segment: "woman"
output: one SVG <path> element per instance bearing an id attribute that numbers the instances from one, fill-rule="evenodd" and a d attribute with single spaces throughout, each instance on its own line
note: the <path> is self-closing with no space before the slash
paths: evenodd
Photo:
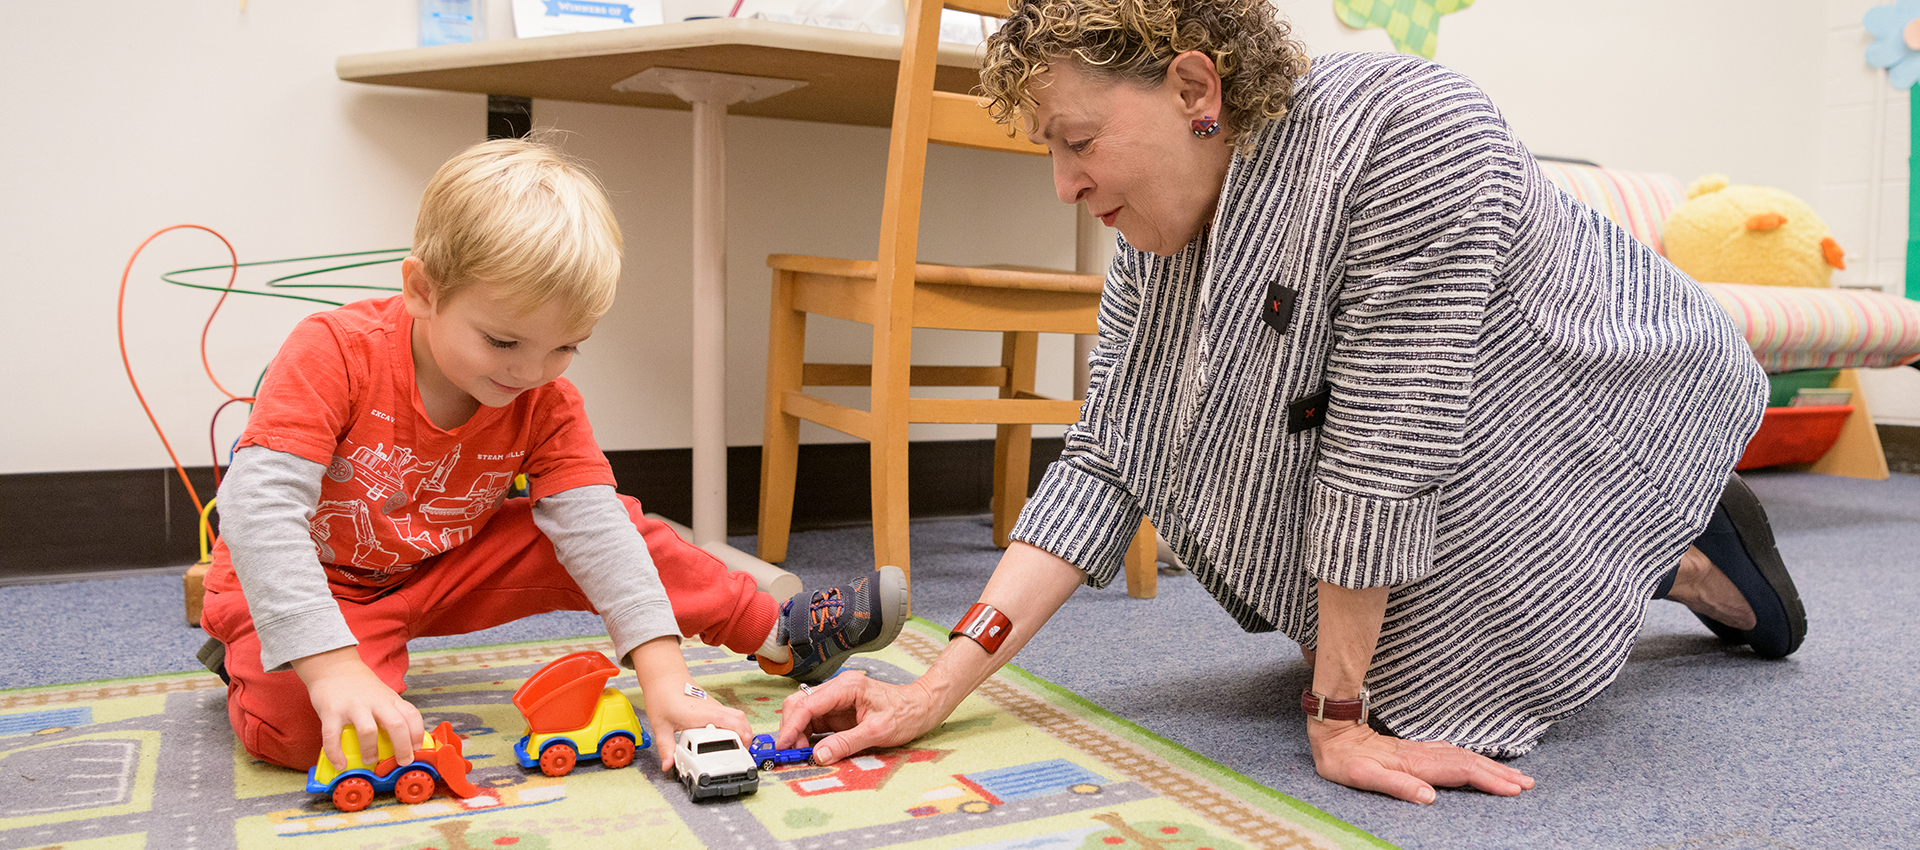
<path id="1" fill-rule="evenodd" d="M 1527 753 L 1549 725 L 1589 703 L 1622 669 L 1651 598 L 1683 601 L 1718 633 L 1774 658 L 1792 652 L 1804 634 L 1804 617 L 1756 500 L 1729 472 L 1763 410 L 1766 379 L 1724 313 L 1701 288 L 1606 220 L 1550 185 L 1482 92 L 1455 73 L 1410 56 L 1334 55 L 1309 64 L 1265 0 L 1024 0 L 988 46 L 983 82 L 996 114 L 1049 147 L 1061 200 L 1085 205 L 1125 239 L 1109 273 L 1084 413 L 1014 529 L 1015 540 L 954 640 L 925 676 L 901 688 L 847 676 L 789 698 L 779 736 L 785 746 L 810 731 L 843 730 L 815 751 L 822 762 L 910 740 L 936 727 L 972 689 L 1015 654 L 1079 584 L 1110 582 L 1144 512 L 1205 587 L 1249 631 L 1279 630 L 1301 644 L 1314 677 L 1301 702 L 1318 773 L 1332 781 L 1429 804 L 1436 784 L 1518 795 L 1533 780 L 1493 758 Z"/>

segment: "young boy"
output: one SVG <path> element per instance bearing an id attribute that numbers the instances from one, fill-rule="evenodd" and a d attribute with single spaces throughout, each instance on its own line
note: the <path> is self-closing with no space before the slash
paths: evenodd
<path id="1" fill-rule="evenodd" d="M 897 635 L 910 605 L 903 574 L 891 566 L 840 588 L 778 602 L 615 492 L 610 466 L 593 439 L 579 393 L 560 376 L 614 298 L 622 249 L 616 222 L 598 184 L 584 169 L 540 143 L 503 139 L 472 146 L 438 170 L 422 199 L 412 256 L 402 262 L 403 294 L 313 315 L 297 325 L 269 369 L 219 496 L 223 535 L 209 575 L 203 621 L 214 668 L 229 680 L 228 712 L 247 752 L 274 764 L 305 770 L 320 752 L 342 765 L 341 730 L 355 727 L 365 763 L 373 764 L 378 729 L 386 731 L 403 764 L 424 740 L 421 712 L 402 698 L 409 638 L 476 631 L 549 610 L 590 610 L 602 615 L 618 656 L 636 671 L 653 735 L 668 742 L 676 729 L 712 724 L 751 738 L 745 715 L 695 691 L 678 643 L 683 634 L 758 657 L 763 670 L 810 683 L 827 678 L 852 653 L 882 649 Z M 521 472 L 529 478 L 529 498 L 505 499 L 510 480 Z M 662 770 L 671 764 L 671 745 L 661 745 Z"/>

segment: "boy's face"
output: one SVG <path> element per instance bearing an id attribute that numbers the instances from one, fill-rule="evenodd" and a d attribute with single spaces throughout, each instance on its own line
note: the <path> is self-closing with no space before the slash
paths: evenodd
<path id="1" fill-rule="evenodd" d="M 473 402 L 490 407 L 505 407 L 522 393 L 559 378 L 593 328 L 590 321 L 584 329 L 572 321 L 560 304 L 551 302 L 524 313 L 493 284 L 478 283 L 465 287 L 453 298 L 438 296 L 418 261 L 410 258 L 403 263 L 406 303 L 415 321 L 413 345 L 418 387 L 431 415 L 437 410 L 466 408 L 470 416 Z"/>

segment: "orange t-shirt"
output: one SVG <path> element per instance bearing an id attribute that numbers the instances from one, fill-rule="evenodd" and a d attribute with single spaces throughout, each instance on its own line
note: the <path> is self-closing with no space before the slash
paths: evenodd
<path id="1" fill-rule="evenodd" d="M 609 464 L 594 440 L 579 392 L 563 378 L 523 393 L 505 408 L 481 407 L 468 422 L 451 430 L 439 429 L 425 414 L 417 389 L 410 339 L 412 321 L 401 296 L 358 302 L 307 317 L 292 331 L 268 370 L 239 446 L 258 445 L 326 465 L 320 500 L 309 526 L 320 556 L 333 581 L 372 587 L 389 586 L 420 562 L 474 538 L 501 504 L 516 472 L 527 474 L 533 499 L 585 485 L 615 483 Z"/>

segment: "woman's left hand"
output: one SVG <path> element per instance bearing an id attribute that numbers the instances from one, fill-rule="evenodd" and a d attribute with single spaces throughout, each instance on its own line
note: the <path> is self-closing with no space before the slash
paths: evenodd
<path id="1" fill-rule="evenodd" d="M 1380 792 L 1410 802 L 1432 804 L 1437 796 L 1433 786 L 1471 786 L 1487 793 L 1503 796 L 1515 796 L 1534 787 L 1534 780 L 1515 768 L 1448 743 L 1409 741 L 1380 734 L 1364 724 L 1307 720 L 1307 726 L 1317 772 L 1324 778 L 1357 789 Z"/>

